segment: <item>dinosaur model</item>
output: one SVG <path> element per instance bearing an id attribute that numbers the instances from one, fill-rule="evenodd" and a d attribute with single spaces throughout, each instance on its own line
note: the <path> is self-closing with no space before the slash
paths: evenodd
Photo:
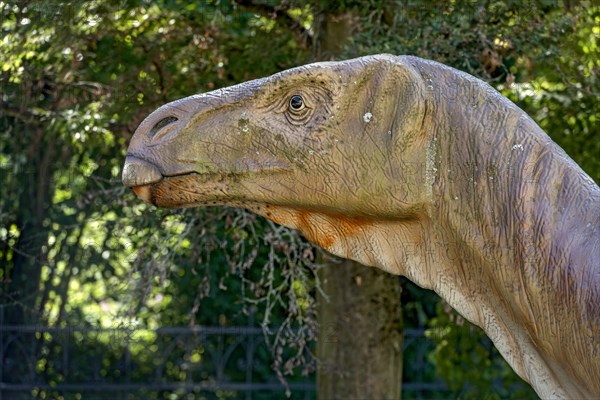
<path id="1" fill-rule="evenodd" d="M 600 398 L 600 188 L 527 114 L 484 82 L 448 66 L 410 56 L 377 55 L 340 62 L 315 63 L 223 89 L 178 100 L 160 107 L 143 121 L 132 138 L 123 171 L 123 180 L 140 198 L 159 207 L 187 207 L 221 204 L 248 209 L 277 223 L 300 230 L 306 238 L 334 254 L 405 276 L 422 287 L 432 289 L 462 315 L 483 329 L 514 370 L 533 387 L 541 398 Z"/>

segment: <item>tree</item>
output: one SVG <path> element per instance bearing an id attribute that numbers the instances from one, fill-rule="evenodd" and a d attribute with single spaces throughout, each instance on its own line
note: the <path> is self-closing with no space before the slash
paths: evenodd
<path id="1" fill-rule="evenodd" d="M 0 273 L 1 325 L 21 324 L 106 326 L 135 323 L 151 328 L 167 324 L 241 324 L 250 312 L 267 326 L 282 326 L 280 335 L 273 335 L 275 368 L 282 374 L 313 370 L 310 361 L 316 335 L 316 267 L 314 250 L 296 234 L 251 215 L 230 209 L 159 211 L 139 203 L 121 184 L 119 177 L 127 141 L 144 116 L 167 101 L 277 72 L 313 60 L 312 50 L 328 41 L 318 37 L 317 21 L 321 16 L 352 11 L 356 19 L 347 47 L 334 46 L 341 58 L 374 53 L 412 54 L 441 61 L 487 80 L 529 113 L 597 182 L 600 178 L 600 143 L 597 130 L 599 8 L 590 2 L 556 4 L 489 1 L 454 1 L 435 6 L 403 1 L 270 2 L 255 0 L 193 3 L 176 0 L 119 2 L 115 0 L 55 2 L 1 2 L 0 75 Z M 431 294 L 405 282 L 402 295 L 404 326 L 428 326 L 436 347 L 429 357 L 456 397 L 507 396 L 528 388 L 511 372 L 484 336 L 437 301 Z M 50 335 L 27 336 L 35 346 L 13 347 L 1 355 L 5 375 L 17 380 L 32 372 L 22 360 L 33 359 L 35 378 L 55 383 L 65 379 L 56 356 L 63 345 Z M 345 282 L 364 291 L 368 279 L 359 272 Z M 76 348 L 82 366 L 89 363 L 90 348 Z M 114 354 L 98 340 L 108 362 L 114 362 Z"/>

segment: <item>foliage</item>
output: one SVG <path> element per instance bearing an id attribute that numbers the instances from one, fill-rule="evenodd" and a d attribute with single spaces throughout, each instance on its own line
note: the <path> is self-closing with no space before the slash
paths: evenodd
<path id="1" fill-rule="evenodd" d="M 295 234 L 239 210 L 205 209 L 181 211 L 156 210 L 141 203 L 119 183 L 127 141 L 143 117 L 168 100 L 262 76 L 302 63 L 305 52 L 282 26 L 271 24 L 270 20 L 239 8 L 232 2 L 198 5 L 180 1 L 149 2 L 83 1 L 63 3 L 34 2 L 25 4 L 2 3 L 2 81 L 1 155 L 3 195 L 1 201 L 2 316 L 4 324 L 43 324 L 106 327 L 123 326 L 145 328 L 183 324 L 232 325 L 244 320 L 251 304 L 265 328 L 280 327 L 275 336 L 267 336 L 274 349 L 284 347 L 288 350 L 276 354 L 275 367 L 280 374 L 293 372 L 300 365 L 308 374 L 313 366 L 308 346 L 315 337 L 314 308 L 314 256 L 311 247 Z M 48 381 L 56 381 L 58 375 L 48 362 L 39 372 Z M 37 337 L 38 349 L 57 348 L 51 337 Z M 266 44 L 275 46 L 268 59 L 253 50 Z M 15 366 L 10 375 L 18 379 L 20 367 Z"/>
<path id="2" fill-rule="evenodd" d="M 312 370 L 311 346 L 315 336 L 315 251 L 295 233 L 241 211 L 219 208 L 167 211 L 141 204 L 119 181 L 127 143 L 137 125 L 150 111 L 170 100 L 259 77 L 311 61 L 319 16 L 350 10 L 357 15 L 358 26 L 347 49 L 347 57 L 375 53 L 412 54 L 441 61 L 487 80 L 529 113 L 598 183 L 600 179 L 600 142 L 597 129 L 600 8 L 584 1 L 577 5 L 566 4 L 460 0 L 437 3 L 380 0 L 294 1 L 269 2 L 234 0 L 191 2 L 180 0 L 143 1 L 81 0 L 61 2 L 31 1 L 0 1 L 0 188 L 0 324 L 50 324 L 56 326 L 154 328 L 173 325 L 244 325 L 248 314 L 255 316 L 265 328 L 282 326 L 275 335 L 266 335 L 275 353 L 263 355 L 281 375 Z M 403 298 L 406 326 L 430 327 L 437 347 L 429 357 L 456 397 L 531 395 L 479 331 L 443 308 L 431 293 L 406 283 Z M 60 381 L 60 373 L 45 359 L 61 345 L 50 336 L 35 337 L 38 374 L 48 381 Z M 84 366 L 90 350 L 73 345 Z M 98 344 L 107 360 L 116 358 L 105 342 Z M 12 376 L 18 377 L 25 366 L 13 365 Z M 265 381 L 272 372 L 260 370 Z M 17 356 L 9 351 L 4 360 Z"/>

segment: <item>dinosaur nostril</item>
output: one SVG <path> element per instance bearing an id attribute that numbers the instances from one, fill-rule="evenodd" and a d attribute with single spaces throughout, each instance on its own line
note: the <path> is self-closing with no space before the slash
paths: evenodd
<path id="1" fill-rule="evenodd" d="M 171 116 L 162 119 L 157 122 L 148 133 L 148 136 L 151 138 L 155 136 L 161 129 L 179 120 L 178 119 L 178 118 Z"/>

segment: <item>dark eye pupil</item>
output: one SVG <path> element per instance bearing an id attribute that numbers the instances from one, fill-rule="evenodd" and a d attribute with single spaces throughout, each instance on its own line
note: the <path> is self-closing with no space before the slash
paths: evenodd
<path id="1" fill-rule="evenodd" d="M 303 106 L 303 100 L 301 96 L 293 96 L 290 100 L 290 107 L 294 110 L 298 110 L 302 108 Z"/>

